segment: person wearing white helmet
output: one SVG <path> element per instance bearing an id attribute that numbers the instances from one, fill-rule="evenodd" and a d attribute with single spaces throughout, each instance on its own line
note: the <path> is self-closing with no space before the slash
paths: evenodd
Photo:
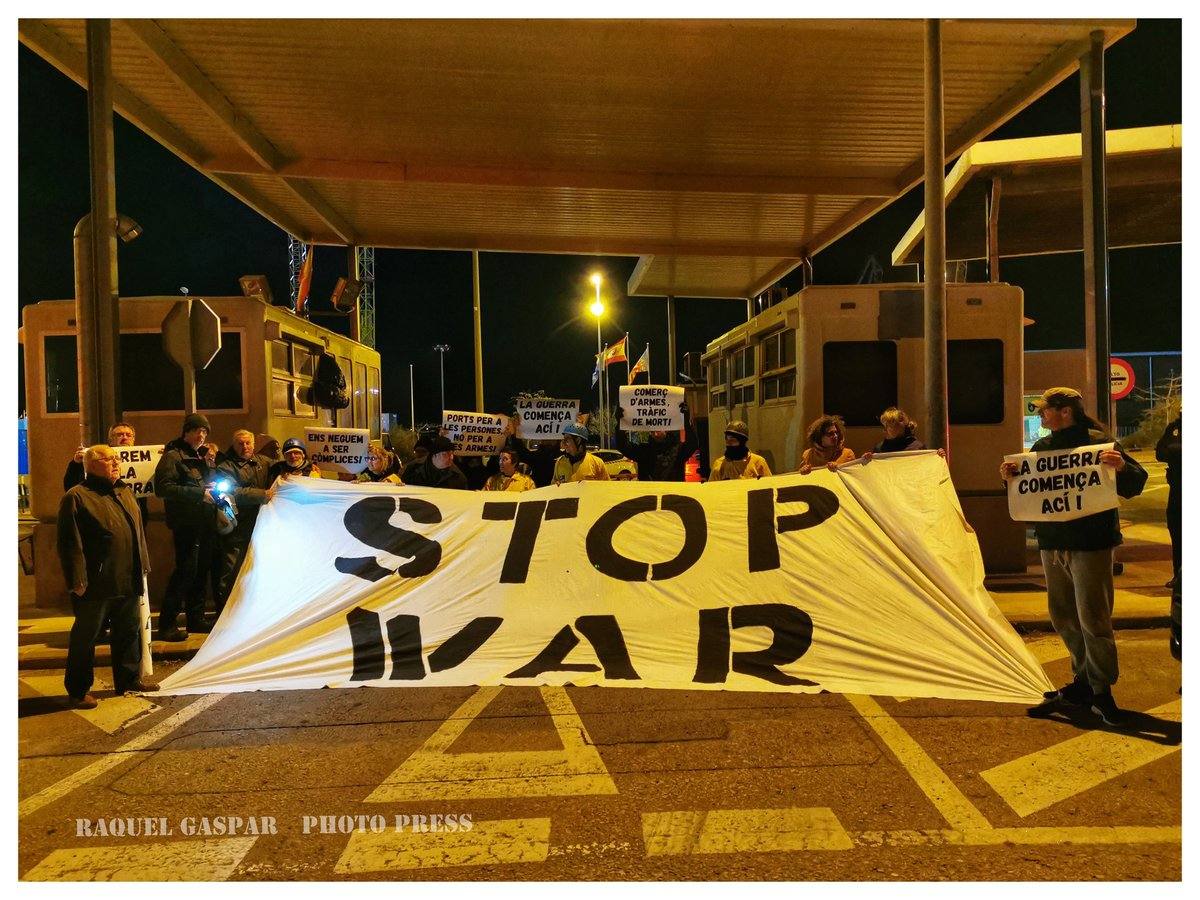
<path id="1" fill-rule="evenodd" d="M 610 480 L 607 471 L 602 461 L 597 457 L 587 452 L 588 429 L 579 423 L 574 423 L 562 429 L 560 449 L 564 452 L 557 460 L 554 467 L 553 484 L 560 484 L 588 480 Z"/>
<path id="2" fill-rule="evenodd" d="M 747 425 L 741 421 L 732 421 L 724 431 L 726 447 L 725 454 L 714 462 L 711 467 L 709 481 L 761 478 L 772 474 L 766 460 L 761 456 L 750 451 L 748 447 L 749 431 Z"/>

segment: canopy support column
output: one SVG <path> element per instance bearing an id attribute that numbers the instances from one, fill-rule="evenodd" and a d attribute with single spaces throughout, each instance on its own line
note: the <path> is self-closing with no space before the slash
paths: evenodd
<path id="1" fill-rule="evenodd" d="M 997 284 L 1000 280 L 1000 260 L 998 242 L 998 224 L 1002 182 L 998 176 L 991 180 L 987 197 L 987 239 L 988 281 Z"/>
<path id="2" fill-rule="evenodd" d="M 347 265 L 348 279 L 356 281 L 360 280 L 359 261 L 359 248 L 350 244 L 347 248 Z M 361 321 L 360 300 L 356 298 L 353 310 L 350 315 L 350 338 L 356 342 L 361 342 Z"/>
<path id="3" fill-rule="evenodd" d="M 937 18 L 925 21 L 925 163 L 924 196 L 926 214 L 924 240 L 924 269 L 925 399 L 928 412 L 928 445 L 932 448 L 946 448 L 948 439 L 946 355 L 946 308 L 943 87 L 941 23 Z"/>
<path id="4" fill-rule="evenodd" d="M 677 383 L 676 336 L 676 309 L 674 296 L 667 295 L 667 302 L 668 348 L 668 384 L 673 386 Z"/>
<path id="5" fill-rule="evenodd" d="M 1103 32 L 1092 32 L 1090 50 L 1080 58 L 1080 97 L 1081 109 L 1084 284 L 1086 367 L 1088 387 L 1095 390 L 1094 415 L 1101 424 L 1111 428 L 1110 401 L 1109 278 L 1107 237 L 1105 100 Z"/>
<path id="6" fill-rule="evenodd" d="M 111 60 L 111 22 L 105 18 L 86 20 L 86 49 L 90 179 L 90 214 L 76 229 L 86 228 L 85 241 L 87 260 L 78 260 L 76 308 L 81 439 L 89 446 L 105 440 L 108 428 L 119 421 L 122 412 L 118 377 L 120 370 L 120 326 L 117 275 L 116 219 Z"/>
<path id="7" fill-rule="evenodd" d="M 475 249 L 472 254 L 473 313 L 474 333 L 475 387 L 475 404 L 476 412 L 484 413 L 484 398 L 482 344 L 481 311 L 479 264 L 479 252 Z"/>

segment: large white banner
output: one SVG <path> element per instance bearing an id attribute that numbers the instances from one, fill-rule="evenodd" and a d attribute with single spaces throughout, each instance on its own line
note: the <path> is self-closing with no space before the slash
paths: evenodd
<path id="1" fill-rule="evenodd" d="M 368 462 L 370 433 L 368 429 L 342 429 L 306 428 L 305 437 L 309 459 L 323 471 L 358 474 L 365 470 Z"/>
<path id="2" fill-rule="evenodd" d="M 329 480 L 293 479 L 279 483 L 274 499 L 261 509 L 244 567 L 223 615 L 195 657 L 161 685 L 166 694 L 325 687 L 566 684 L 767 691 L 837 692 L 1036 703 L 1052 684 L 984 589 L 981 557 L 940 456 L 926 453 L 881 464 L 747 481 L 709 483 L 583 482 L 505 497 L 432 488 L 348 485 Z"/>
<path id="3" fill-rule="evenodd" d="M 1010 517 L 1015 521 L 1067 521 L 1117 508 L 1116 473 L 1113 467 L 1100 463 L 1099 458 L 1103 451 L 1115 449 L 1112 443 L 1070 449 L 1006 455 L 1003 460 L 1018 465 L 1018 474 L 1008 480 L 1008 500 Z"/>
<path id="4" fill-rule="evenodd" d="M 111 447 L 118 455 L 121 473 L 120 477 L 131 489 L 136 496 L 145 496 L 154 494 L 154 473 L 164 449 L 164 444 L 125 446 Z"/>
<path id="5" fill-rule="evenodd" d="M 509 424 L 509 416 L 450 410 L 443 410 L 443 427 L 448 431 L 448 435 L 455 445 L 455 453 L 460 456 L 486 456 L 496 453 L 504 444 Z"/>
<path id="6" fill-rule="evenodd" d="M 684 400 L 684 388 L 662 385 L 624 386 L 619 387 L 619 404 L 625 413 L 619 424 L 621 429 L 629 432 L 650 431 L 674 431 L 684 428 L 683 415 L 679 407 Z"/>
<path id="7" fill-rule="evenodd" d="M 556 440 L 560 438 L 562 428 L 576 421 L 579 415 L 580 401 L 537 397 L 539 398 L 518 399 L 516 403 L 517 425 L 517 437 L 527 440 Z"/>

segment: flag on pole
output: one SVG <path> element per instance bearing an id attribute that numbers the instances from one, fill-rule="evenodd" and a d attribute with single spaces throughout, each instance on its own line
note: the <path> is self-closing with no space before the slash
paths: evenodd
<path id="1" fill-rule="evenodd" d="M 608 364 L 623 362 L 629 362 L 626 353 L 627 335 L 615 344 L 607 348 L 604 352 L 604 364 L 606 368 Z"/>
<path id="2" fill-rule="evenodd" d="M 629 373 L 629 384 L 632 385 L 637 376 L 642 373 L 648 373 L 649 365 L 649 344 L 647 343 L 646 347 L 636 363 L 633 366 Z"/>
<path id="3" fill-rule="evenodd" d="M 306 304 L 310 291 L 315 244 L 309 244 L 301 269 L 297 291 L 296 306 L 296 314 L 304 318 Z"/>
<path id="4" fill-rule="evenodd" d="M 596 387 L 599 380 L 601 369 L 601 361 L 603 353 L 595 355 L 594 359 L 595 363 L 591 384 L 592 388 Z"/>

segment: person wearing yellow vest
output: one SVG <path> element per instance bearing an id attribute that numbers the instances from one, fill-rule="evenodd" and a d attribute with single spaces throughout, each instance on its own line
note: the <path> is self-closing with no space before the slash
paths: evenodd
<path id="1" fill-rule="evenodd" d="M 584 426 L 574 423 L 562 429 L 560 446 L 563 452 L 555 464 L 552 484 L 559 484 L 589 480 L 610 480 L 602 460 L 586 451 L 586 444 L 589 434 Z"/>
<path id="2" fill-rule="evenodd" d="M 725 430 L 726 453 L 712 464 L 709 481 L 745 479 L 766 477 L 772 474 L 766 460 L 761 456 L 750 451 L 748 447 L 749 431 L 746 423 L 739 421 L 732 421 Z"/>
<path id="3" fill-rule="evenodd" d="M 515 449 L 504 449 L 499 452 L 499 473 L 490 477 L 481 490 L 488 491 L 513 492 L 522 492 L 535 489 L 535 485 L 532 478 L 518 469 L 518 457 Z"/>

